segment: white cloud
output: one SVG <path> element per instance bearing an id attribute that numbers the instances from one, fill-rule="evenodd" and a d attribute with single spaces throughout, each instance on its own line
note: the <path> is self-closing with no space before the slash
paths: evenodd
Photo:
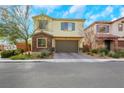
<path id="1" fill-rule="evenodd" d="M 120 11 L 121 14 L 119 15 L 122 17 L 124 17 L 124 8 L 121 8 Z"/>
<path id="2" fill-rule="evenodd" d="M 88 18 L 92 19 L 95 19 L 99 17 L 101 15 L 99 14 L 94 14 L 96 15 L 92 15 Z"/>
<path id="3" fill-rule="evenodd" d="M 84 16 L 89 18 L 92 14 L 94 12 L 92 11 L 90 12 L 85 13 L 85 15 Z"/>
<path id="4" fill-rule="evenodd" d="M 112 6 L 108 6 L 101 14 L 101 16 L 105 17 L 112 13 L 113 11 L 113 7 Z"/>
<path id="5" fill-rule="evenodd" d="M 65 11 L 63 14 L 63 17 L 67 16 L 69 13 L 69 11 Z"/>
<path id="6" fill-rule="evenodd" d="M 112 20 L 113 21 L 118 19 L 116 18 L 115 16 Z"/>
<path id="7" fill-rule="evenodd" d="M 75 5 L 71 7 L 69 11 L 69 13 L 74 13 L 84 7 L 84 6 L 79 5 Z"/>
<path id="8" fill-rule="evenodd" d="M 82 5 L 74 5 L 72 6 L 71 6 L 69 10 L 64 12 L 63 17 L 65 17 L 71 14 L 78 12 L 81 13 L 79 12 L 84 12 L 82 10 L 86 7 Z"/>
<path id="9" fill-rule="evenodd" d="M 102 13 L 93 14 L 92 15 L 93 11 L 89 16 L 87 21 L 86 19 L 85 26 L 91 25 L 90 24 L 97 20 L 97 18 L 103 17 L 102 18 L 106 17 L 110 15 L 114 21 L 115 17 L 112 15 L 111 14 L 113 11 L 113 7 L 111 6 L 109 6 L 107 7 L 102 11 L 100 12 Z"/>
<path id="10" fill-rule="evenodd" d="M 53 12 L 56 8 L 60 7 L 60 5 L 37 5 L 32 7 L 35 7 L 33 8 L 39 9 L 40 8 L 44 10 L 47 10 L 46 14 L 47 13 L 48 14 Z"/>
<path id="11" fill-rule="evenodd" d="M 117 19 L 118 18 L 114 16 L 116 15 L 111 14 L 110 17 L 112 22 L 113 21 Z"/>
<path id="12" fill-rule="evenodd" d="M 105 17 L 109 15 L 113 12 L 113 7 L 111 6 L 109 6 L 105 8 L 105 10 L 100 13 L 90 16 L 92 17 L 89 18 L 94 19 L 95 17 L 95 19 L 99 17 Z"/>

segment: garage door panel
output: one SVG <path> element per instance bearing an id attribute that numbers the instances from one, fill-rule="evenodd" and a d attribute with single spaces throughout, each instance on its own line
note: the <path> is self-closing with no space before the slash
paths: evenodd
<path id="1" fill-rule="evenodd" d="M 63 40 L 57 40 L 56 43 L 56 52 L 78 52 L 78 41 L 76 40 L 65 40 L 67 41 Z"/>

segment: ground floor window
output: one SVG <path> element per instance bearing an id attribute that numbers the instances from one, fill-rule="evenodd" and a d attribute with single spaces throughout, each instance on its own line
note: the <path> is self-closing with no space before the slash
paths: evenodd
<path id="1" fill-rule="evenodd" d="M 47 48 L 47 38 L 38 38 L 37 41 L 37 47 L 40 48 Z"/>

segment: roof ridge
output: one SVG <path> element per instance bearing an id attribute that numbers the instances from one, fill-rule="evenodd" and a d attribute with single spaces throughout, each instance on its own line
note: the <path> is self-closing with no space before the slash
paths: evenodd
<path id="1" fill-rule="evenodd" d="M 44 14 L 40 14 L 40 15 L 33 16 L 32 18 L 35 18 L 39 16 L 45 16 L 50 18 L 54 20 L 80 20 L 85 21 L 85 19 L 81 18 L 55 18 Z"/>

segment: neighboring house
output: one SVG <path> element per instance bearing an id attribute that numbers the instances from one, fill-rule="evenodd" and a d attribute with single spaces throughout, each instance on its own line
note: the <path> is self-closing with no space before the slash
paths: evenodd
<path id="1" fill-rule="evenodd" d="M 36 29 L 32 38 L 32 51 L 35 52 L 39 52 L 43 50 L 44 49 L 54 49 L 56 53 L 57 52 L 77 52 L 82 51 L 83 45 L 83 29 L 84 21 L 86 20 L 82 19 L 70 19 L 54 18 L 50 17 L 46 15 L 40 15 L 33 17 L 33 18 L 35 25 L 35 29 Z"/>
<path id="2" fill-rule="evenodd" d="M 9 44 L 1 44 L 0 47 L 0 51 L 9 50 L 13 50 L 17 49 L 16 46 L 17 45 Z"/>
<path id="3" fill-rule="evenodd" d="M 84 29 L 84 35 L 85 39 L 84 46 L 87 45 L 91 46 L 89 47 L 93 49 L 103 48 L 107 48 L 109 50 L 117 50 L 124 49 L 124 17 L 123 17 L 121 18 L 120 18 L 116 20 L 108 22 L 109 21 L 105 22 L 106 21 L 95 22 L 88 27 L 89 28 Z"/>

